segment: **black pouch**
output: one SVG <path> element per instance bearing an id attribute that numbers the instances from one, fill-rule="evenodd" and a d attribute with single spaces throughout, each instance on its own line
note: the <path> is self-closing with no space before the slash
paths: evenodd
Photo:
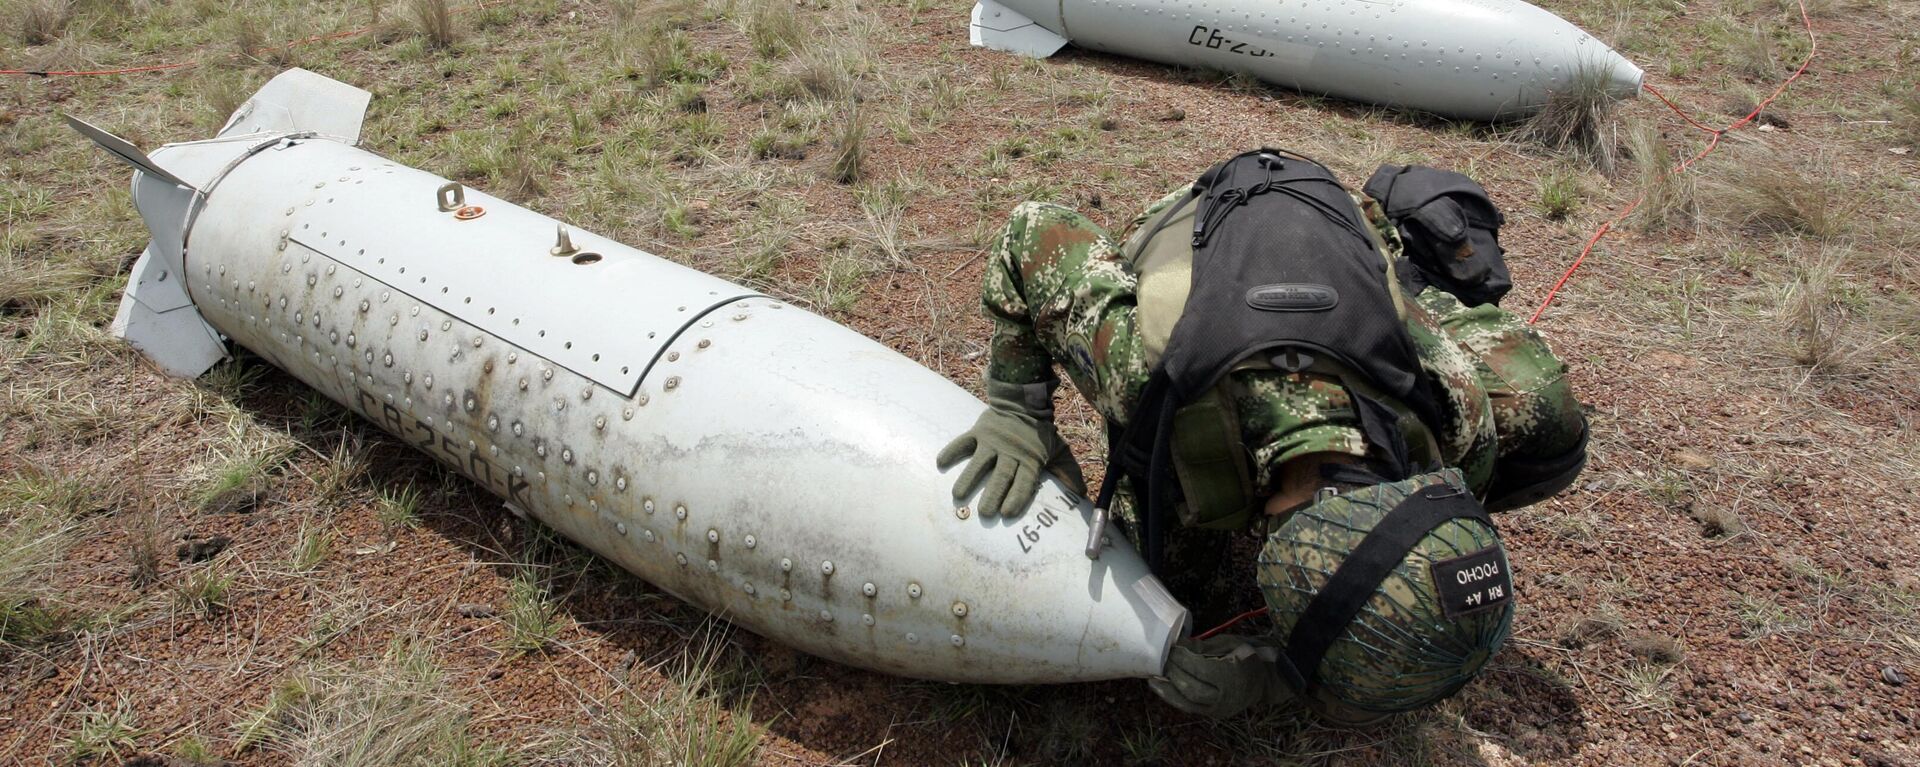
<path id="1" fill-rule="evenodd" d="M 1491 201 L 1483 187 L 1462 174 L 1421 166 L 1382 165 L 1368 180 L 1362 191 L 1379 203 L 1402 237 L 1406 261 L 1413 267 L 1404 274 L 1414 292 L 1430 284 L 1454 295 L 1469 306 L 1498 302 L 1511 289 L 1511 280 L 1498 239 L 1498 231 L 1505 219 Z"/>

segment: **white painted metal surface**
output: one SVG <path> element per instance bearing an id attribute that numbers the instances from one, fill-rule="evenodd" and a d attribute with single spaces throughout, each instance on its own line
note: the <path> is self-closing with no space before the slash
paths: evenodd
<path id="1" fill-rule="evenodd" d="M 1044 58 L 1050 56 L 1068 43 L 1067 39 L 1036 22 L 992 0 L 981 0 L 972 9 L 970 24 L 970 44 L 976 47 L 985 47 L 1035 58 Z"/>
<path id="2" fill-rule="evenodd" d="M 1642 71 L 1598 40 L 1554 14 L 1520 0 L 1306 0 L 1275 3 L 1268 0 L 981 0 L 974 13 L 971 36 L 974 45 L 1032 56 L 1050 55 L 1024 20 L 1082 47 L 1182 66 L 1244 72 L 1284 87 L 1371 103 L 1407 107 L 1465 119 L 1486 120 L 1520 117 L 1544 104 L 1551 92 L 1568 88 L 1577 70 L 1606 71 L 1614 96 L 1631 98 L 1640 88 Z"/>
<path id="3" fill-rule="evenodd" d="M 684 326 L 713 307 L 754 292 L 588 232 L 568 232 L 577 252 L 551 256 L 560 222 L 477 191 L 462 190 L 465 205 L 480 212 L 468 221 L 437 209 L 437 190 L 449 181 L 333 141 L 308 141 L 264 153 L 235 169 L 219 189 L 220 197 L 274 203 L 273 217 L 255 223 L 334 258 L 374 279 L 416 296 L 497 337 L 559 364 L 623 395 L 632 393 L 665 344 Z"/>
<path id="4" fill-rule="evenodd" d="M 180 287 L 178 273 L 154 256 L 150 247 L 136 260 L 129 282 L 111 326 L 111 332 L 139 350 L 170 376 L 187 378 L 196 377 L 227 356 L 225 345 L 219 334 L 207 324 Z"/>
<path id="5" fill-rule="evenodd" d="M 223 137 L 236 134 L 313 132 L 350 145 L 357 145 L 365 113 L 372 96 L 368 91 L 298 68 L 285 71 L 271 80 L 236 110 L 218 134 Z"/>
<path id="6" fill-rule="evenodd" d="M 939 446 L 971 424 L 984 407 L 962 389 L 885 347 L 818 316 L 589 233 L 574 232 L 572 242 L 599 260 L 550 255 L 556 221 L 473 191 L 464 199 L 485 213 L 464 218 L 438 208 L 439 179 L 328 139 L 304 138 L 263 143 L 210 185 L 188 234 L 187 289 L 212 327 L 501 495 L 511 504 L 659 586 L 769 637 L 847 664 L 910 676 L 963 682 L 1061 682 L 1156 675 L 1187 618 L 1119 535 L 1097 562 L 1082 552 L 1091 505 L 1049 483 L 1024 517 L 1007 523 L 953 507 L 948 491 L 959 467 L 940 473 L 932 464 Z M 177 145 L 152 157 L 160 165 L 192 145 Z"/>
<path id="7" fill-rule="evenodd" d="M 197 189 L 174 171 L 162 168 L 131 144 L 85 122 L 67 116 L 68 125 L 136 169 L 130 192 L 154 239 L 136 261 L 110 330 L 151 359 L 169 375 L 194 378 L 228 355 L 219 333 L 207 324 L 193 305 L 182 281 L 185 232 L 200 200 Z"/>

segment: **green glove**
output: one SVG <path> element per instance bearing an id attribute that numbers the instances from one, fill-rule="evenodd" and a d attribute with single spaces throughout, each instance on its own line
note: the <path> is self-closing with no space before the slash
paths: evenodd
<path id="1" fill-rule="evenodd" d="M 1219 635 L 1202 640 L 1183 639 L 1172 649 L 1164 676 L 1148 679 L 1149 688 L 1169 704 L 1183 711 L 1212 718 L 1226 718 L 1237 714 L 1256 704 L 1274 703 L 1286 698 L 1289 694 L 1274 665 L 1279 649 L 1260 645 L 1246 638 L 1230 635 Z"/>
<path id="2" fill-rule="evenodd" d="M 984 488 L 978 511 L 983 516 L 1017 517 L 1026 511 L 1043 480 L 1042 471 L 1051 471 L 1078 494 L 1085 494 L 1085 484 L 1078 465 L 1052 422 L 1051 394 L 1056 381 L 1023 385 L 987 380 L 989 409 L 979 417 L 973 427 L 945 446 L 935 459 L 942 470 L 964 460 L 971 459 L 953 487 L 955 501 L 965 498 L 982 481 Z"/>

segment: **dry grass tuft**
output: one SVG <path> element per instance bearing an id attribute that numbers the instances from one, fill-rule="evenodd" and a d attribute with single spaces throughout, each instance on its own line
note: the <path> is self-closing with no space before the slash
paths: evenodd
<path id="1" fill-rule="evenodd" d="M 403 528 L 417 528 L 420 523 L 420 511 L 425 498 L 424 492 L 415 484 L 409 483 L 396 489 L 381 489 L 376 504 L 375 517 L 391 533 Z"/>
<path id="2" fill-rule="evenodd" d="M 1774 81 L 1785 74 L 1781 50 L 1773 32 L 1762 25 L 1742 25 L 1732 33 L 1732 48 L 1730 52 L 1736 72 L 1754 81 Z"/>
<path id="3" fill-rule="evenodd" d="M 1171 739 L 1161 727 L 1149 724 L 1136 728 L 1131 728 L 1121 733 L 1119 742 L 1127 767 L 1146 767 L 1163 764 L 1167 761 L 1167 754 L 1173 746 Z"/>
<path id="4" fill-rule="evenodd" d="M 884 265 L 892 267 L 907 266 L 910 246 L 904 220 L 910 191 L 905 181 L 896 179 L 885 183 L 871 185 L 857 189 L 855 195 L 866 223 L 861 233 L 863 238 Z"/>
<path id="5" fill-rule="evenodd" d="M 228 608 L 237 576 L 230 572 L 222 562 L 216 561 L 194 570 L 187 577 L 174 587 L 174 606 L 180 611 L 203 618 L 212 618 L 225 612 Z"/>
<path id="6" fill-rule="evenodd" d="M 856 107 L 845 112 L 834 138 L 834 159 L 829 168 L 828 177 L 840 184 L 854 184 L 862 178 L 865 150 L 864 141 L 867 129 L 865 113 Z"/>
<path id="7" fill-rule="evenodd" d="M 1625 631 L 1624 620 L 1612 605 L 1603 605 L 1594 612 L 1564 625 L 1559 633 L 1559 644 L 1568 649 L 1580 649 L 1620 635 Z"/>
<path id="8" fill-rule="evenodd" d="M 1770 597 L 1742 594 L 1735 600 L 1734 613 L 1742 628 L 1743 639 L 1761 639 L 1782 634 L 1806 631 L 1810 626 L 1810 622 L 1804 618 L 1794 614 Z"/>
<path id="9" fill-rule="evenodd" d="M 323 526 L 314 515 L 310 514 L 303 519 L 300 529 L 298 539 L 293 549 L 290 563 L 292 572 L 303 574 L 313 572 L 331 554 L 336 537 L 332 530 Z"/>
<path id="10" fill-rule="evenodd" d="M 7 14 L 16 39 L 27 45 L 41 45 L 52 43 L 62 35 L 73 16 L 74 0 L 19 0 L 20 4 Z"/>
<path id="11" fill-rule="evenodd" d="M 1787 336 L 1784 340 L 1786 354 L 1794 363 L 1816 370 L 1833 370 L 1842 366 L 1847 356 L 1848 312 L 1840 297 L 1838 276 L 1845 259 L 1837 253 L 1829 253 L 1796 266 L 1789 280 L 1779 288 L 1778 316 Z"/>
<path id="12" fill-rule="evenodd" d="M 1626 710 L 1644 709 L 1662 712 L 1672 709 L 1674 702 L 1674 694 L 1670 684 L 1673 673 L 1673 667 L 1652 663 L 1633 663 L 1622 671 L 1620 680 L 1626 691 L 1628 702 Z"/>
<path id="13" fill-rule="evenodd" d="M 1663 138 L 1656 123 L 1636 122 L 1627 129 L 1626 149 L 1633 166 L 1634 185 L 1642 201 L 1632 218 L 1635 226 L 1644 231 L 1655 232 L 1691 227 L 1697 223 L 1699 208 L 1694 178 L 1674 170 L 1678 160 Z"/>
<path id="14" fill-rule="evenodd" d="M 243 60 L 252 60 L 260 52 L 267 48 L 267 35 L 260 23 L 252 16 L 244 14 L 236 14 L 228 19 L 229 35 L 233 44 L 235 54 Z"/>
<path id="15" fill-rule="evenodd" d="M 97 275 L 79 265 L 67 263 L 41 264 L 24 255 L 0 254 L 0 313 L 39 308 L 50 304 L 98 279 Z M 0 214 L 0 224 L 9 231 L 0 237 L 12 237 L 16 220 L 14 216 Z"/>
<path id="16" fill-rule="evenodd" d="M 703 629 L 683 654 L 666 669 L 673 681 L 667 690 L 654 695 L 630 697 L 626 705 L 603 716 L 583 730 L 561 734 L 550 762 L 556 764 L 597 764 L 612 767 L 741 767 L 754 762 L 764 732 L 751 720 L 751 708 L 744 696 L 729 707 L 723 688 L 730 675 L 724 656 L 725 638 L 710 629 Z"/>
<path id="17" fill-rule="evenodd" d="M 751 0 L 743 19 L 743 30 L 753 44 L 756 52 L 762 57 L 770 59 L 783 57 L 799 50 L 804 46 L 808 33 L 808 29 L 796 12 L 792 0 Z"/>
<path id="18" fill-rule="evenodd" d="M 847 246 L 829 251 L 822 259 L 806 297 L 813 310 L 832 316 L 842 314 L 852 309 L 861 298 L 863 287 L 873 270 L 869 260 L 851 253 Z"/>
<path id="19" fill-rule="evenodd" d="M 369 452 L 358 432 L 343 430 L 334 449 L 325 454 L 322 465 L 312 478 L 317 500 L 324 506 L 331 506 L 347 499 L 361 490 L 370 467 Z"/>
<path id="20" fill-rule="evenodd" d="M 1620 143 L 1616 99 L 1607 92 L 1613 75 L 1609 68 L 1583 66 L 1575 72 L 1567 86 L 1551 94 L 1546 105 L 1519 125 L 1512 135 L 1516 140 L 1536 144 L 1557 152 L 1574 154 L 1593 164 L 1597 169 L 1610 174 L 1617 165 Z"/>
<path id="21" fill-rule="evenodd" d="M 840 41 L 827 41 L 806 49 L 780 67 L 774 93 L 778 97 L 789 101 L 807 97 L 830 101 L 856 101 L 862 99 L 861 79 L 871 73 L 874 66 L 869 54 L 861 44 L 840 45 Z"/>
<path id="22" fill-rule="evenodd" d="M 1710 538 L 1723 538 L 1735 535 L 1745 530 L 1745 523 L 1734 508 L 1716 503 L 1696 503 L 1687 511 L 1701 526 L 1702 534 Z"/>
<path id="23" fill-rule="evenodd" d="M 1896 140 L 1907 147 L 1920 147 L 1920 85 L 1903 89 L 1901 93 L 1892 100 L 1893 117 L 1892 121 L 1895 131 Z"/>
<path id="24" fill-rule="evenodd" d="M 667 103 L 677 112 L 688 114 L 703 114 L 707 112 L 709 106 L 706 96 L 705 88 L 698 83 L 682 83 L 676 85 L 668 95 Z"/>
<path id="25" fill-rule="evenodd" d="M 466 706 L 449 689 L 445 676 L 428 648 L 413 641 L 395 640 L 378 662 L 314 665 L 279 685 L 264 708 L 237 726 L 240 749 L 262 746 L 284 755 L 290 764 L 381 765 L 429 764 L 474 767 L 508 764 L 504 751 L 479 744 L 467 731 L 470 715 Z"/>
<path id="26" fill-rule="evenodd" d="M 130 513 L 125 524 L 127 538 L 126 551 L 130 563 L 129 578 L 136 588 L 143 588 L 159 582 L 164 547 L 157 513 L 141 512 Z"/>
<path id="27" fill-rule="evenodd" d="M 80 480 L 59 478 L 31 469 L 0 478 L 0 649 L 37 644 L 65 632 L 77 617 L 57 599 L 59 591 L 50 580 L 54 567 L 74 543 L 75 523 L 91 492 Z"/>
<path id="28" fill-rule="evenodd" d="M 1578 175 L 1563 168 L 1556 167 L 1541 178 L 1538 184 L 1539 192 L 1539 210 L 1547 219 L 1558 220 L 1566 218 L 1578 208 L 1584 194 Z"/>
<path id="29" fill-rule="evenodd" d="M 201 512 L 209 514 L 225 514 L 250 512 L 259 502 L 267 491 L 269 474 L 284 459 L 285 455 L 272 452 L 251 452 L 233 456 L 215 470 L 212 477 L 199 491 L 196 497 L 196 506 Z"/>
<path id="30" fill-rule="evenodd" d="M 756 159 L 782 159 L 799 160 L 805 158 L 816 137 L 811 131 L 803 128 L 789 131 L 778 125 L 768 125 L 749 139 L 748 148 L 750 156 Z"/>
<path id="31" fill-rule="evenodd" d="M 1714 164 L 1706 185 L 1705 204 L 1715 216 L 1736 226 L 1765 234 L 1808 235 L 1823 238 L 1837 238 L 1853 229 L 1858 207 L 1844 185 L 1833 178 L 1831 157 L 1817 156 L 1798 162 L 1768 148 L 1752 146 L 1731 151 Z"/>
<path id="32" fill-rule="evenodd" d="M 1680 662 L 1685 656 L 1684 648 L 1679 641 L 1669 637 L 1647 633 L 1638 633 L 1628 637 L 1626 644 L 1630 653 L 1648 663 L 1670 665 Z"/>
<path id="33" fill-rule="evenodd" d="M 447 0 L 407 0 L 406 9 L 409 19 L 418 34 L 433 48 L 444 49 L 452 47 L 457 39 L 457 32 Z"/>
<path id="34" fill-rule="evenodd" d="M 1030 741 L 1046 763 L 1057 764 L 1089 764 L 1097 761 L 1097 753 L 1108 731 L 1100 711 L 1091 702 L 1063 703 L 1042 707 L 1038 715 L 1039 721 L 1031 723 Z"/>
<path id="35" fill-rule="evenodd" d="M 728 63 L 724 54 L 709 47 L 698 45 L 686 29 L 700 13 L 698 8 L 687 3 L 675 2 L 651 7 L 644 12 L 616 19 L 608 34 L 600 40 L 600 48 L 618 76 L 642 83 L 649 88 L 685 83 L 698 84 L 714 80 L 724 72 Z"/>
<path id="36" fill-rule="evenodd" d="M 120 697 L 109 707 L 104 705 L 82 712 L 79 721 L 67 741 L 68 760 L 76 764 L 124 764 L 136 754 L 137 740 L 144 732 L 139 726 L 131 703 L 124 697 Z"/>
<path id="37" fill-rule="evenodd" d="M 206 107 L 200 113 L 200 124 L 211 134 L 227 124 L 227 119 L 247 101 L 251 93 L 243 78 L 214 67 L 206 67 L 197 72 L 188 86 Z"/>
<path id="38" fill-rule="evenodd" d="M 79 35 L 65 34 L 45 45 L 32 49 L 27 57 L 27 69 L 42 71 L 90 69 L 98 66 L 109 49 L 97 43 L 81 39 Z"/>

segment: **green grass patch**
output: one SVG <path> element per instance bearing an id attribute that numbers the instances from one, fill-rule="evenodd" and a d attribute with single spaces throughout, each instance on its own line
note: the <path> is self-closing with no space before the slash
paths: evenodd
<path id="1" fill-rule="evenodd" d="M 375 517 L 384 526 L 391 530 L 406 528 L 417 528 L 420 523 L 420 514 L 425 496 L 424 491 L 414 484 L 410 483 L 396 489 L 382 489 L 376 503 Z"/>
<path id="2" fill-rule="evenodd" d="M 503 648 L 510 656 L 545 651 L 558 636 L 561 627 L 558 617 L 558 610 L 545 585 L 530 566 L 522 566 L 510 582 L 507 602 L 501 616 L 508 633 Z"/>
<path id="3" fill-rule="evenodd" d="M 54 477 L 32 469 L 0 478 L 0 655 L 11 649 L 38 645 L 68 633 L 82 622 L 85 616 L 65 603 L 52 571 L 75 542 L 77 520 L 95 491 L 81 479 Z"/>
<path id="4" fill-rule="evenodd" d="M 136 715 L 130 702 L 122 696 L 110 706 L 103 705 L 80 713 L 78 723 L 67 739 L 65 751 L 72 763 L 103 763 L 120 764 L 135 756 L 137 741 L 145 732 L 138 724 Z"/>
<path id="5" fill-rule="evenodd" d="M 1537 206 L 1541 214 L 1547 218 L 1554 220 L 1564 219 L 1577 210 L 1583 198 L 1584 193 L 1578 176 L 1561 168 L 1555 168 L 1542 177 L 1538 184 L 1539 197 Z"/>
<path id="6" fill-rule="evenodd" d="M 211 618 L 226 612 L 229 607 L 237 577 L 220 561 L 216 561 L 192 570 L 174 588 L 174 606 L 180 611 L 202 618 Z"/>

